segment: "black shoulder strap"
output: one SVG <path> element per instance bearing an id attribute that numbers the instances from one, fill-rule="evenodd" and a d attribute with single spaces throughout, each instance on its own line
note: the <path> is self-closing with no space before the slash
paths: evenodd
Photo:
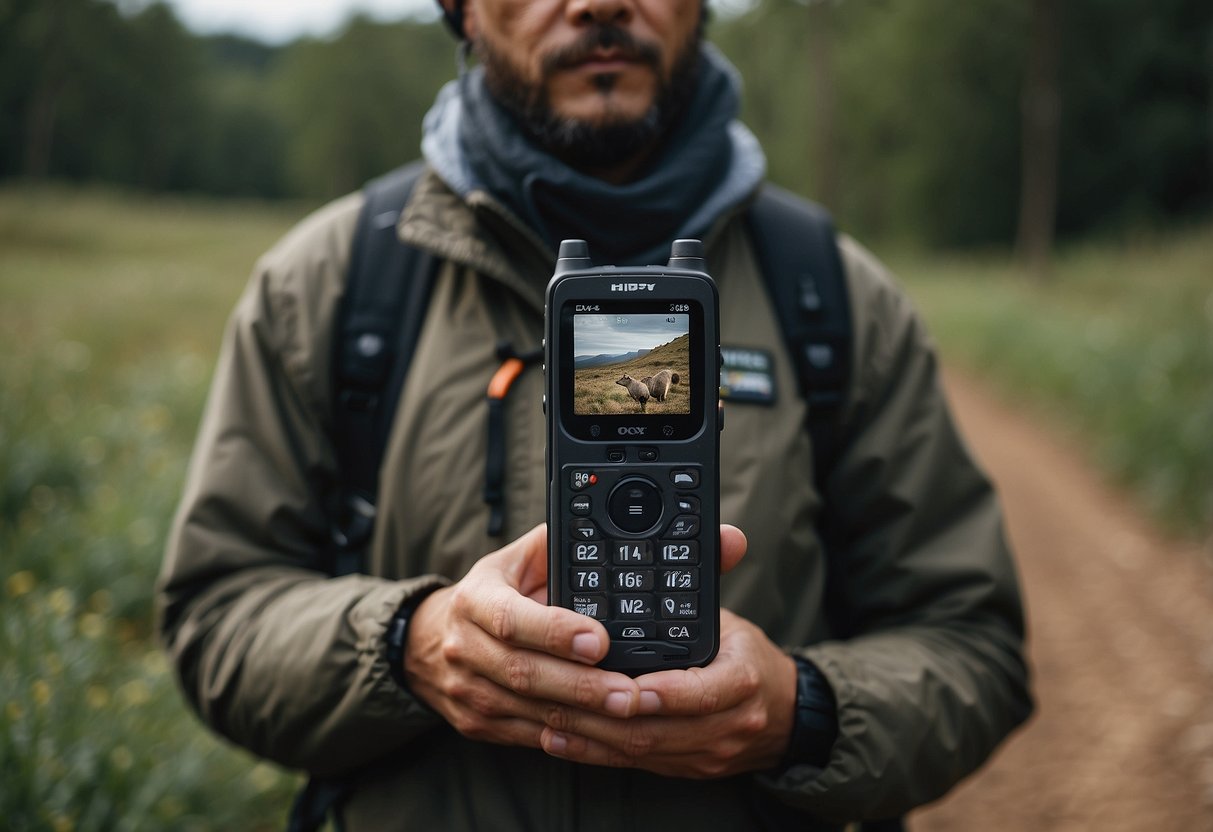
<path id="1" fill-rule="evenodd" d="M 330 571 L 337 576 L 361 570 L 362 551 L 373 527 L 380 465 L 395 409 L 429 303 L 437 261 L 431 254 L 400 242 L 396 230 L 401 212 L 424 167 L 418 161 L 368 183 L 354 236 L 346 290 L 338 309 L 333 360 L 334 440 L 341 480 L 334 532 L 336 554 Z"/>
<path id="2" fill-rule="evenodd" d="M 832 217 L 821 207 L 767 184 L 749 211 L 750 229 L 760 267 L 796 369 L 801 395 L 808 404 L 807 427 L 812 444 L 814 481 L 823 499 L 828 499 L 827 480 L 842 451 L 841 412 L 847 398 L 852 366 L 853 327 L 849 294 Z M 828 506 L 822 512 L 819 530 L 828 563 L 825 592 L 826 617 L 835 635 L 844 636 L 853 632 L 852 617 L 836 587 L 844 567 L 838 530 Z"/>
<path id="3" fill-rule="evenodd" d="M 815 479 L 821 485 L 835 461 L 838 450 L 838 418 L 847 395 L 850 380 L 853 331 L 849 295 L 832 218 L 823 208 L 773 186 L 766 185 L 749 211 L 750 228 L 759 263 L 789 348 L 794 358 L 801 394 L 808 404 L 808 428 L 813 439 Z"/>

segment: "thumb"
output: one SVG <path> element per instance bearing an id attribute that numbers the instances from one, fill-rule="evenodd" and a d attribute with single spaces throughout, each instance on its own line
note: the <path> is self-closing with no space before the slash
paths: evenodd
<path id="1" fill-rule="evenodd" d="M 521 594 L 533 597 L 542 603 L 547 603 L 546 592 L 548 577 L 548 537 L 546 524 L 539 524 L 505 548 L 502 552 L 509 551 L 513 562 L 511 571 L 515 580 L 516 587 Z"/>

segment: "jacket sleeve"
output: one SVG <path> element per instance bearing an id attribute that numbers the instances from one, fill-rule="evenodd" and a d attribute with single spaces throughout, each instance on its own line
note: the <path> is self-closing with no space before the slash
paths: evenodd
<path id="1" fill-rule="evenodd" d="M 855 304 L 856 370 L 854 394 L 845 421 L 842 455 L 826 482 L 827 499 L 841 571 L 829 585 L 849 614 L 850 636 L 797 650 L 827 677 L 837 700 L 839 733 L 826 769 L 800 765 L 761 779 L 787 801 L 834 821 L 894 817 L 936 798 L 977 767 L 1032 710 L 1023 647 L 1024 623 L 1017 577 L 1002 531 L 1000 510 L 990 484 L 976 468 L 954 426 L 942 391 L 934 349 L 909 302 L 868 255 L 846 240 L 849 279 Z"/>
<path id="2" fill-rule="evenodd" d="M 320 483 L 332 480 L 333 454 L 327 435 L 327 359 L 333 313 L 342 285 L 352 207 L 344 204 L 336 214 L 314 218 L 263 259 L 230 321 L 159 582 L 157 602 L 159 632 L 189 702 L 211 728 L 258 755 L 321 775 L 341 774 L 395 749 L 435 723 L 437 717 L 392 680 L 384 654 L 384 631 L 394 611 L 413 593 L 442 582 L 436 575 L 395 582 L 359 574 L 333 579 L 315 570 L 316 557 L 328 536 Z"/>

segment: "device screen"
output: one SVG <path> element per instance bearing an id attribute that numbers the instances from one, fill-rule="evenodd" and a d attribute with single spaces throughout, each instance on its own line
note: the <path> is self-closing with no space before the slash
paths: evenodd
<path id="1" fill-rule="evenodd" d="M 573 413 L 580 416 L 634 414 L 690 414 L 693 394 L 690 371 L 690 316 L 686 313 L 575 314 L 573 318 L 574 378 L 573 387 Z"/>
<path id="2" fill-rule="evenodd" d="M 600 301 L 567 303 L 562 310 L 562 353 L 573 358 L 561 364 L 562 420 L 565 428 L 580 439 L 605 441 L 623 436 L 656 439 L 687 439 L 702 426 L 704 390 L 694 381 L 704 377 L 702 307 L 695 301 Z"/>

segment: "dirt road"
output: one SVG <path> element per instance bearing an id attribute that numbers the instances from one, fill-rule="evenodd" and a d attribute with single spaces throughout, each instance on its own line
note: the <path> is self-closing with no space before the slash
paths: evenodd
<path id="1" fill-rule="evenodd" d="M 950 832 L 962 830 L 1080 830 L 1154 832 L 1213 830 L 1213 570 L 1197 548 L 1164 540 L 1147 525 L 1133 505 L 1098 480 L 1058 433 L 1050 434 L 953 373 L 947 382 L 962 428 L 981 463 L 996 481 L 1006 508 L 1010 536 L 1017 553 L 1029 610 L 1030 649 L 1038 708 L 1031 722 L 1010 740 L 987 765 L 943 801 L 911 816 L 912 832 Z"/>

